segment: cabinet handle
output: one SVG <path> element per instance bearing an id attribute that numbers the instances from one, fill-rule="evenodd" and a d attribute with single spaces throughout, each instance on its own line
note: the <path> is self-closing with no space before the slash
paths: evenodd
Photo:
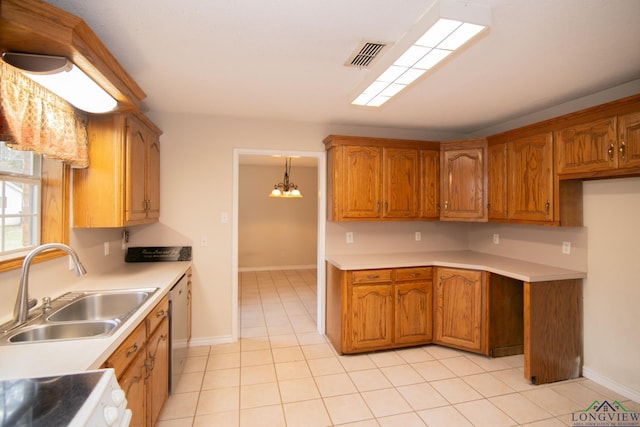
<path id="1" fill-rule="evenodd" d="M 164 310 L 159 310 L 161 311 L 156 312 L 156 318 L 165 317 L 166 317 L 168 313 Z"/>
<path id="2" fill-rule="evenodd" d="M 610 144 L 608 151 L 609 161 L 613 161 L 614 159 L 614 145 L 612 144 Z"/>
<path id="3" fill-rule="evenodd" d="M 550 202 L 548 199 L 545 204 L 545 209 L 546 215 L 549 215 L 550 213 Z"/>
<path id="4" fill-rule="evenodd" d="M 444 210 L 445 214 L 448 214 L 448 201 L 449 200 L 445 201 L 444 206 Z"/>
<path id="5" fill-rule="evenodd" d="M 367 279 L 371 280 L 373 279 L 377 279 L 381 277 L 378 275 L 367 275 L 367 277 L 366 275 Z"/>
<path id="6" fill-rule="evenodd" d="M 624 140 L 622 140 L 621 143 L 619 150 L 620 154 L 622 158 L 622 160 L 626 160 L 626 146 Z"/>
<path id="7" fill-rule="evenodd" d="M 130 357 L 131 355 L 136 353 L 138 349 L 138 347 L 137 343 L 134 343 L 128 350 L 126 354 L 126 358 Z"/>
<path id="8" fill-rule="evenodd" d="M 421 276 L 421 273 L 417 273 L 413 272 L 414 273 L 410 273 L 409 276 L 412 277 L 417 277 Z"/>

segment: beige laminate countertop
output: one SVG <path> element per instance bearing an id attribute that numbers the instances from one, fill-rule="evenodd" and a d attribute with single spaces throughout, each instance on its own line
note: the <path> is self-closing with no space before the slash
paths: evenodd
<path id="1" fill-rule="evenodd" d="M 0 380 L 60 375 L 100 368 L 104 362 L 135 328 L 191 266 L 191 261 L 178 262 L 125 263 L 106 274 L 94 275 L 88 274 L 80 279 L 69 291 L 82 291 L 148 288 L 155 287 L 159 288 L 134 314 L 121 325 L 115 333 L 106 337 L 52 342 L 0 345 Z"/>
<path id="2" fill-rule="evenodd" d="M 341 270 L 357 270 L 387 268 L 430 266 L 447 267 L 488 271 L 493 273 L 527 282 L 536 282 L 587 278 L 587 272 L 566 269 L 504 257 L 477 252 L 466 250 L 468 251 L 444 251 L 370 254 L 342 255 L 327 255 L 325 260 Z"/>

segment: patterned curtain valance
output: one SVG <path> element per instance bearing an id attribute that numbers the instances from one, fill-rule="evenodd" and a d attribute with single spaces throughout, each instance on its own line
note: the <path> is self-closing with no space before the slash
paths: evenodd
<path id="1" fill-rule="evenodd" d="M 88 168 L 87 116 L 56 95 L 34 82 L 17 70 L 0 60 L 0 96 L 1 102 L 0 139 L 13 149 L 25 151 L 33 151 L 51 158 L 59 159 L 76 168 Z"/>

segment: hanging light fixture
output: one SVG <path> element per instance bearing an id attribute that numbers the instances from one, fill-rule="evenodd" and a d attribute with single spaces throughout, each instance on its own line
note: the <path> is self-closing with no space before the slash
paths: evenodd
<path id="1" fill-rule="evenodd" d="M 117 101 L 66 57 L 10 52 L 3 52 L 2 59 L 8 64 L 18 69 L 29 78 L 64 99 L 78 109 L 91 113 L 105 113 L 114 110 L 117 106 Z"/>
<path id="2" fill-rule="evenodd" d="M 301 198 L 302 196 L 298 189 L 297 185 L 289 181 L 289 177 L 291 165 L 291 158 L 285 158 L 285 170 L 283 182 L 278 183 L 274 185 L 274 190 L 270 193 L 269 197 L 290 198 Z"/>

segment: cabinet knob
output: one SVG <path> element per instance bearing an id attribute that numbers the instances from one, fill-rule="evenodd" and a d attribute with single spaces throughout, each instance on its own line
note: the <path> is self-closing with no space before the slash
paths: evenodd
<path id="1" fill-rule="evenodd" d="M 612 144 L 610 144 L 608 151 L 609 162 L 614 160 L 614 145 Z"/>
<path id="2" fill-rule="evenodd" d="M 550 201 L 547 200 L 545 204 L 545 209 L 546 215 L 549 215 L 550 211 Z"/>
<path id="3" fill-rule="evenodd" d="M 445 201 L 444 206 L 444 213 L 447 214 L 448 214 L 448 201 L 449 200 Z"/>
<path id="4" fill-rule="evenodd" d="M 622 160 L 626 160 L 626 146 L 624 140 L 622 140 L 621 143 L 619 150 Z"/>

